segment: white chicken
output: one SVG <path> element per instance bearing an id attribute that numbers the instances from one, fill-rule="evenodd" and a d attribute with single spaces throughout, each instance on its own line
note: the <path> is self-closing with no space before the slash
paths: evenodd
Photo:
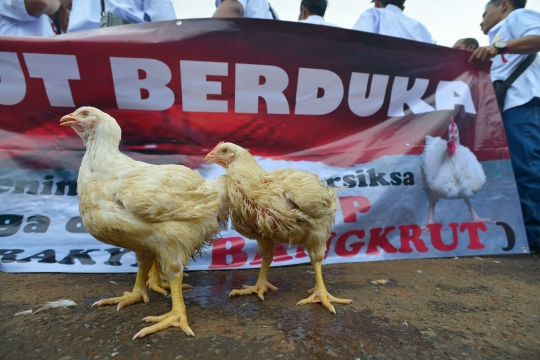
<path id="1" fill-rule="evenodd" d="M 486 181 L 486 177 L 482 167 L 474 154 L 466 147 L 459 143 L 459 130 L 452 116 L 448 131 L 448 141 L 438 137 L 426 136 L 426 143 L 422 158 L 421 168 L 424 187 L 429 199 L 429 207 L 427 225 L 435 223 L 434 216 L 435 203 L 440 199 L 463 199 L 467 205 L 471 214 L 472 222 L 493 222 L 493 220 L 480 218 L 473 208 L 469 199 L 480 190 Z"/>
<path id="2" fill-rule="evenodd" d="M 206 180 L 195 171 L 181 165 L 152 165 L 134 160 L 120 152 L 118 148 L 122 132 L 114 118 L 96 108 L 83 107 L 61 119 L 60 124 L 71 127 L 84 141 L 86 149 L 78 175 L 78 192 L 79 210 L 85 227 L 91 235 L 102 242 L 135 251 L 138 262 L 138 271 L 133 291 L 116 298 L 102 300 L 96 305 L 119 304 L 117 309 L 141 301 L 149 302 L 145 284 L 149 271 L 155 259 L 170 284 L 172 300 L 172 311 L 165 315 L 145 317 L 142 321 L 158 323 L 143 329 L 135 335 L 133 339 L 173 326 L 180 327 L 187 335 L 195 335 L 188 324 L 182 293 L 182 277 L 184 268 L 190 259 L 219 233 L 217 217 L 229 211 L 226 175 L 214 180 Z"/>

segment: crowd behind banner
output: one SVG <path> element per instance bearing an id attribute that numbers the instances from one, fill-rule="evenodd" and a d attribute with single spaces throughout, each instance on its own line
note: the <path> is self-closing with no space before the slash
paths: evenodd
<path id="1" fill-rule="evenodd" d="M 491 76 L 496 89 L 520 197 L 527 236 L 531 249 L 536 250 L 540 247 L 540 152 L 537 147 L 540 142 L 540 131 L 538 115 L 540 111 L 540 58 L 536 55 L 540 50 L 540 13 L 526 9 L 527 0 L 488 0 L 482 18 L 481 29 L 489 38 L 489 46 L 479 47 L 477 40 L 470 38 L 458 39 L 453 48 L 471 51 L 470 63 L 479 70 L 488 67 L 491 60 Z M 160 1 L 142 0 L 103 0 L 99 2 L 92 0 L 0 0 L 0 35 L 31 36 L 51 36 L 78 31 L 125 24 L 170 20 L 176 19 L 171 0 Z M 404 14 L 405 0 L 372 0 L 374 7 L 361 14 L 352 29 L 366 32 L 435 44 L 428 29 L 422 24 Z M 212 17 L 241 17 L 279 20 L 279 15 L 267 0 L 216 0 L 216 10 Z M 299 21 L 304 23 L 331 26 L 338 26 L 325 20 L 324 16 L 327 6 L 327 0 L 299 0 Z"/>

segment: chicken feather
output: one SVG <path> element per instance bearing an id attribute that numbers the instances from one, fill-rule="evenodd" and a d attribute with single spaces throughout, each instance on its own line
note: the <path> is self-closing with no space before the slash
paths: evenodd
<path id="1" fill-rule="evenodd" d="M 178 326 L 189 335 L 193 333 L 187 322 L 181 290 L 183 271 L 190 258 L 200 253 L 202 248 L 216 237 L 219 231 L 218 217 L 226 217 L 228 208 L 226 175 L 207 182 L 199 173 L 180 165 L 152 165 L 133 160 L 118 150 L 122 130 L 113 118 L 97 109 L 90 107 L 83 107 L 61 119 L 61 125 L 70 126 L 84 141 L 87 149 L 82 161 L 78 178 L 78 190 L 79 210 L 85 227 L 92 236 L 105 243 L 135 251 L 139 265 L 136 283 L 132 293 L 127 293 L 122 297 L 100 300 L 94 305 L 118 304 L 118 309 L 142 300 L 148 301 L 145 282 L 154 259 L 169 281 L 173 300 L 173 309 L 169 314 L 158 317 L 146 317 L 145 321 L 158 323 L 140 331 L 134 338 L 141 337 L 171 326 Z"/>
<path id="2" fill-rule="evenodd" d="M 256 285 L 252 286 L 244 285 L 244 290 L 233 290 L 230 295 L 241 295 L 257 293 L 262 300 L 267 289 L 277 290 L 274 286 L 267 281 L 267 275 L 275 250 L 275 242 L 300 245 L 307 250 L 316 273 L 316 287 L 311 290 L 312 296 L 298 303 L 302 304 L 321 301 L 331 312 L 336 312 L 330 301 L 349 304 L 352 300 L 335 298 L 327 292 L 322 279 L 321 265 L 324 257 L 331 228 L 335 220 L 335 212 L 338 208 L 338 199 L 334 189 L 326 186 L 316 175 L 306 171 L 300 171 L 288 168 L 266 172 L 246 150 L 232 143 L 220 143 L 206 156 L 207 162 L 214 162 L 226 168 L 230 205 L 230 217 L 236 230 L 241 234 L 257 241 L 259 252 L 262 258 L 262 265 Z"/>

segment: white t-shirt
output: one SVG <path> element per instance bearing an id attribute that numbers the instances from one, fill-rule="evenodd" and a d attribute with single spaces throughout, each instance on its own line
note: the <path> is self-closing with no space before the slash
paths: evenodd
<path id="1" fill-rule="evenodd" d="M 26 9 L 25 2 L 24 0 L 0 0 L 0 35 L 27 36 L 42 36 L 46 37 L 56 35 L 52 27 L 52 23 L 50 19 L 47 15 L 43 15 L 36 17 L 29 15 Z"/>
<path id="2" fill-rule="evenodd" d="M 270 10 L 271 6 L 267 0 L 236 0 L 242 5 L 244 9 L 243 18 L 253 18 L 270 19 L 274 19 Z M 220 6 L 223 0 L 215 0 L 216 8 Z M 274 8 L 272 8 L 277 20 L 280 18 Z"/>
<path id="3" fill-rule="evenodd" d="M 306 19 L 297 21 L 303 23 L 308 23 L 313 24 L 330 26 L 335 27 L 339 27 L 338 25 L 325 21 L 323 17 L 316 15 L 311 15 Z"/>
<path id="4" fill-rule="evenodd" d="M 105 0 L 105 14 L 109 12 L 133 23 L 139 23 L 172 20 L 176 19 L 174 8 L 171 0 Z M 78 31 L 99 28 L 101 17 L 101 4 L 100 0 L 73 0 L 68 29 L 68 33 Z"/>
<path id="5" fill-rule="evenodd" d="M 352 29 L 389 36 L 407 39 L 422 42 L 435 44 L 436 43 L 432 38 L 430 33 L 424 25 L 417 21 L 404 15 L 401 9 L 394 5 L 390 4 L 383 8 L 372 8 L 362 13 Z"/>
<path id="6" fill-rule="evenodd" d="M 491 45 L 497 41 L 502 40 L 506 41 L 521 38 L 525 36 L 532 35 L 540 36 L 540 13 L 525 9 L 517 9 L 510 13 L 507 18 L 502 21 L 492 28 L 488 34 Z M 540 97 L 540 53 L 535 60 L 520 77 L 518 77 L 508 90 L 506 98 L 504 110 L 522 105 L 528 102 L 534 97 Z M 513 54 L 505 54 L 504 57 L 508 62 L 503 64 L 502 56 L 498 55 L 492 59 L 493 63 L 491 69 L 491 77 L 493 81 L 500 80 L 506 80 L 525 59 L 529 55 Z"/>

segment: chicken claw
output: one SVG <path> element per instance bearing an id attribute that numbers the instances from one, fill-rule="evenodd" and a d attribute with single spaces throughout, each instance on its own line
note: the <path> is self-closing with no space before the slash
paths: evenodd
<path id="1" fill-rule="evenodd" d="M 304 305 L 309 303 L 313 303 L 320 302 L 328 309 L 333 313 L 336 314 L 335 307 L 330 303 L 333 302 L 343 304 L 349 304 L 353 301 L 349 299 L 343 299 L 337 298 L 333 296 L 327 291 L 323 281 L 322 274 L 322 260 L 312 261 L 312 264 L 315 271 L 316 282 L 316 286 L 307 292 L 312 295 L 305 299 L 298 302 L 297 305 Z"/>
<path id="2" fill-rule="evenodd" d="M 142 319 L 142 321 L 149 322 L 154 322 L 157 324 L 144 328 L 136 334 L 133 338 L 133 340 L 137 339 L 164 329 L 171 327 L 178 327 L 182 329 L 187 335 L 195 336 L 192 330 L 188 324 L 185 309 L 183 311 L 179 310 L 173 310 L 167 314 L 159 316 L 149 316 Z"/>
<path id="3" fill-rule="evenodd" d="M 134 287 L 132 292 L 124 292 L 124 296 L 106 299 L 99 300 L 91 306 L 99 306 L 117 304 L 117 312 L 124 307 L 139 302 L 143 301 L 148 304 L 149 299 L 146 286 L 145 285 L 145 280 L 148 274 L 149 270 L 151 266 L 151 261 L 142 257 L 138 259 L 139 263 L 138 270 Z"/>
<path id="4" fill-rule="evenodd" d="M 258 281 L 255 286 L 243 285 L 243 289 L 235 289 L 230 292 L 229 297 L 236 295 L 245 295 L 255 293 L 264 301 L 264 294 L 270 289 L 275 291 L 279 289 L 267 281 L 261 282 Z"/>
<path id="5" fill-rule="evenodd" d="M 124 307 L 131 305 L 135 303 L 143 301 L 148 304 L 149 298 L 147 293 L 146 288 L 143 288 L 138 291 L 128 292 L 124 292 L 124 296 L 100 300 L 94 303 L 92 306 L 100 306 L 118 304 L 117 311 L 118 311 Z"/>
<path id="6" fill-rule="evenodd" d="M 188 335 L 194 336 L 192 329 L 188 326 L 186 311 L 182 293 L 182 274 L 178 274 L 180 275 L 170 280 L 171 288 L 171 295 L 173 304 L 172 309 L 169 313 L 159 316 L 150 316 L 143 318 L 143 321 L 148 322 L 155 322 L 156 324 L 142 329 L 132 338 L 134 340 L 170 327 L 178 327 L 184 331 Z"/>
<path id="7" fill-rule="evenodd" d="M 318 289 L 314 288 L 307 291 L 312 295 L 307 298 L 298 302 L 296 305 L 304 305 L 309 303 L 313 303 L 320 302 L 328 309 L 333 313 L 336 314 L 335 307 L 330 303 L 333 302 L 343 304 L 349 304 L 353 301 L 349 299 L 343 299 L 337 298 L 333 296 L 325 289 Z"/>

